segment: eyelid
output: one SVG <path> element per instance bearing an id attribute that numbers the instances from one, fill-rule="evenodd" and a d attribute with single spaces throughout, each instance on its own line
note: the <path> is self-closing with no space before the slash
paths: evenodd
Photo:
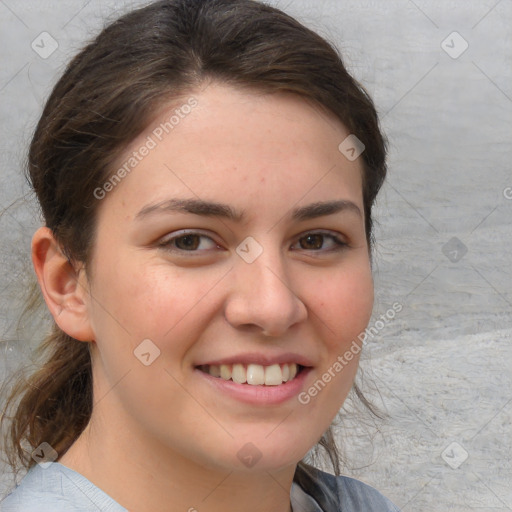
<path id="1" fill-rule="evenodd" d="M 298 243 L 300 239 L 305 237 L 309 235 L 323 235 L 332 239 L 336 245 L 336 248 L 326 249 L 320 249 L 316 250 L 312 249 L 298 249 L 306 252 L 314 252 L 318 253 L 327 252 L 334 252 L 337 250 L 341 250 L 348 247 L 349 244 L 344 236 L 340 233 L 336 231 L 329 230 L 323 229 L 316 229 L 306 231 L 296 236 L 292 246 Z"/>
<path id="2" fill-rule="evenodd" d="M 185 229 L 180 230 L 169 233 L 159 240 L 157 246 L 167 251 L 190 255 L 195 254 L 207 253 L 219 249 L 225 249 L 212 233 L 208 231 L 194 228 Z M 293 250 L 314 253 L 322 253 L 335 252 L 350 246 L 343 235 L 339 232 L 325 229 L 314 229 L 305 231 L 295 236 L 290 248 Z M 215 249 L 192 250 L 188 251 L 171 246 L 173 241 L 188 235 L 194 235 L 200 237 L 208 238 L 216 245 Z M 327 249 L 293 249 L 293 246 L 297 244 L 301 239 L 311 235 L 322 235 L 334 241 L 335 247 Z"/>
<path id="3" fill-rule="evenodd" d="M 204 253 L 209 252 L 213 249 L 205 250 L 197 250 L 187 251 L 172 247 L 171 246 L 172 241 L 185 236 L 190 235 L 194 235 L 210 239 L 217 247 L 217 248 L 221 247 L 223 250 L 222 244 L 219 243 L 217 239 L 213 236 L 211 232 L 193 228 L 183 229 L 168 234 L 163 237 L 158 241 L 157 245 L 165 250 L 174 252 L 185 253 Z"/>

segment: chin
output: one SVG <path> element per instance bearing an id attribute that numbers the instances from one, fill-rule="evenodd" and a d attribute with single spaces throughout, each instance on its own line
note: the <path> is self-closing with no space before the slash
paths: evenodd
<path id="1" fill-rule="evenodd" d="M 240 472 L 275 472 L 291 466 L 296 466 L 314 445 L 321 434 L 314 438 L 304 438 L 304 432 L 307 432 L 307 427 L 294 436 L 291 432 L 287 432 L 283 429 L 280 433 L 276 433 L 279 428 L 276 424 L 277 430 L 265 429 L 265 434 L 241 436 L 237 434 L 231 442 L 223 444 L 224 452 L 218 454 L 215 462 L 217 466 L 220 464 L 224 470 Z M 234 450 L 225 450 L 231 445 Z"/>

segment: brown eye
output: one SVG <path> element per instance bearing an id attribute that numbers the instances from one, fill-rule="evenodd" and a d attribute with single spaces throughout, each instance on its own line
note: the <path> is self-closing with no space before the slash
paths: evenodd
<path id="1" fill-rule="evenodd" d="M 188 232 L 182 232 L 175 233 L 175 236 L 166 237 L 159 245 L 159 246 L 167 251 L 177 253 L 177 254 L 186 252 L 200 254 L 206 253 L 221 248 L 212 238 L 202 233 Z"/>
<path id="2" fill-rule="evenodd" d="M 290 248 L 293 250 L 299 250 L 317 252 L 321 254 L 324 253 L 328 253 L 342 250 L 348 247 L 348 244 L 334 233 L 314 232 L 310 232 L 298 238 L 296 243 Z"/>
<path id="3" fill-rule="evenodd" d="M 191 235 L 187 235 L 179 237 L 174 239 L 175 245 L 178 249 L 185 250 L 195 250 L 199 247 L 201 236 L 192 234 Z"/>
<path id="4" fill-rule="evenodd" d="M 301 238 L 299 242 L 302 249 L 309 250 L 317 250 L 322 248 L 324 240 L 324 235 L 318 234 L 310 234 L 305 237 Z"/>

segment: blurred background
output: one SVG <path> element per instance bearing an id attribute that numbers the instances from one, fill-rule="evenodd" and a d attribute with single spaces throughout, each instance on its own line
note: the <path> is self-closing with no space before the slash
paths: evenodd
<path id="1" fill-rule="evenodd" d="M 374 97 L 389 144 L 389 176 L 378 201 L 374 265 L 376 297 L 373 325 L 379 333 L 366 339 L 358 382 L 365 393 L 387 416 L 382 422 L 361 414 L 357 401 L 349 398 L 341 411 L 337 437 L 347 457 L 343 473 L 375 486 L 405 511 L 512 511 L 512 0 L 396 0 L 378 1 L 348 0 L 270 1 L 336 44 L 349 69 Z M 68 60 L 111 19 L 144 2 L 113 0 L 0 0 L 0 381 L 33 359 L 33 349 L 43 337 L 47 318 L 45 311 L 19 321 L 23 298 L 34 277 L 29 259 L 31 235 L 40 224 L 39 213 L 22 174 L 28 142 L 45 100 Z M 0 466 L 0 498 L 13 484 L 5 466 Z M 384 322 L 376 322 L 397 303 L 402 310 Z"/>

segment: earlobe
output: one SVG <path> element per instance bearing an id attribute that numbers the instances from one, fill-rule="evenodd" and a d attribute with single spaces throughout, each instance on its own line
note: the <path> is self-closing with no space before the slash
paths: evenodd
<path id="1" fill-rule="evenodd" d="M 35 233 L 32 240 L 32 260 L 39 284 L 46 303 L 56 323 L 66 334 L 80 341 L 94 341 L 94 333 L 91 327 L 88 294 L 88 284 L 83 269 L 75 269 L 61 249 L 51 230 L 46 227 L 41 227 Z"/>

